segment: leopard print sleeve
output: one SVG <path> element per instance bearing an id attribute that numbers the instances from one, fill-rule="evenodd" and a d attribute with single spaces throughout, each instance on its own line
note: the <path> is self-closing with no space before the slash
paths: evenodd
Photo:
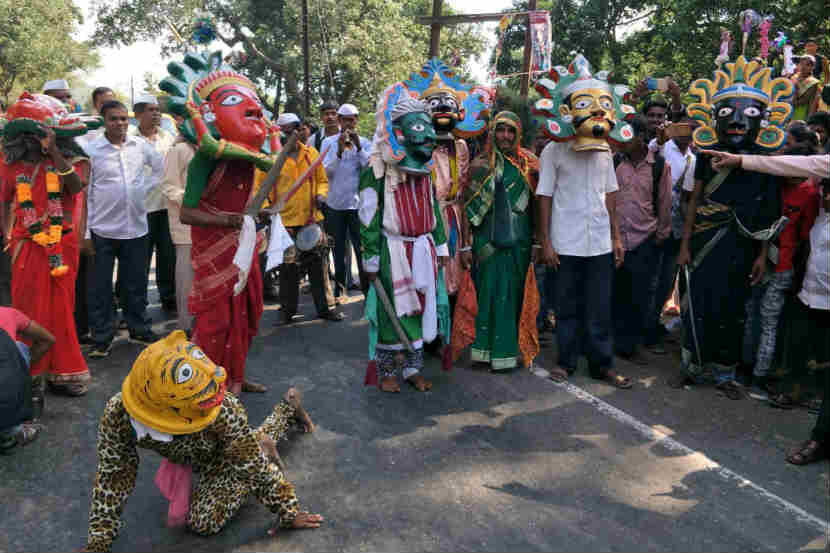
<path id="1" fill-rule="evenodd" d="M 121 517 L 124 503 L 134 488 L 139 462 L 139 458 L 133 438 L 133 432 L 119 392 L 109 400 L 100 422 L 97 451 L 99 460 L 90 509 L 87 550 L 92 551 L 108 551 L 122 526 Z"/>
<path id="2" fill-rule="evenodd" d="M 293 487 L 275 464 L 269 462 L 261 450 L 254 430 L 248 425 L 246 412 L 240 401 L 231 395 L 228 395 L 212 428 L 224 443 L 224 450 L 227 462 L 233 466 L 236 474 L 243 476 L 250 484 L 250 488 L 259 501 L 272 512 L 278 515 L 282 527 L 291 527 L 298 511 L 298 501 Z"/>

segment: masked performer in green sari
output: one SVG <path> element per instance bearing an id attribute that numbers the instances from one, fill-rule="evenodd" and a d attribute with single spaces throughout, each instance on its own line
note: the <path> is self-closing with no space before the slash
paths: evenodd
<path id="1" fill-rule="evenodd" d="M 520 118 L 512 112 L 503 111 L 490 122 L 489 150 L 472 161 L 471 181 L 464 210 L 471 228 L 473 256 L 477 267 L 475 279 L 478 302 L 478 314 L 476 320 L 476 334 L 471 353 L 472 361 L 489 363 L 493 371 L 513 369 L 516 365 L 519 353 L 519 325 L 523 309 L 525 281 L 530 261 L 533 237 L 531 202 L 534 193 L 538 163 L 536 156 L 521 147 L 522 128 Z"/>

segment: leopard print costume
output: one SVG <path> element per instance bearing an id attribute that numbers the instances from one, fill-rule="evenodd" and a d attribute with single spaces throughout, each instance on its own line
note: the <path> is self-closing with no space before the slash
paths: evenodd
<path id="1" fill-rule="evenodd" d="M 285 401 L 278 404 L 258 429 L 252 429 L 248 424 L 246 412 L 239 399 L 227 392 L 217 418 L 204 430 L 192 434 L 175 436 L 171 442 L 155 441 L 147 435 L 138 441 L 119 392 L 109 400 L 99 426 L 98 453 L 99 461 L 90 510 L 87 551 L 108 551 L 123 524 L 120 518 L 126 500 L 134 488 L 139 461 L 137 447 L 155 451 L 173 463 L 191 465 L 200 478 L 192 493 L 188 524 L 191 530 L 204 536 L 219 532 L 251 493 L 272 512 L 278 515 L 281 526 L 290 528 L 298 512 L 298 502 L 293 488 L 279 468 L 265 457 L 255 436 L 262 431 L 276 442 L 283 437 L 295 415 L 295 408 Z"/>

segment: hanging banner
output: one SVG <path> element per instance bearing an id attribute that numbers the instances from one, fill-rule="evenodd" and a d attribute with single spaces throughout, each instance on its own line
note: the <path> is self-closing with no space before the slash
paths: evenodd
<path id="1" fill-rule="evenodd" d="M 531 57 L 530 70 L 531 74 L 538 72 L 546 72 L 550 70 L 551 66 L 551 50 L 552 46 L 551 37 L 551 25 L 550 16 L 548 11 L 534 11 L 529 13 L 529 30 L 531 38 Z"/>
<path id="2" fill-rule="evenodd" d="M 493 80 L 497 74 L 497 65 L 502 53 L 504 35 L 506 30 L 512 21 L 513 15 L 505 15 L 500 20 L 498 26 L 498 40 L 495 49 L 493 64 L 489 73 L 490 79 Z"/>

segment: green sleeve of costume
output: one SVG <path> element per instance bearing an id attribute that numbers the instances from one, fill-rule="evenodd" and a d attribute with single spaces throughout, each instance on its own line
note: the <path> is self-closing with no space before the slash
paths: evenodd
<path id="1" fill-rule="evenodd" d="M 360 230 L 362 254 L 365 264 L 370 260 L 379 259 L 381 247 L 381 230 L 384 205 L 383 187 L 384 178 L 376 178 L 371 167 L 367 167 L 361 174 L 359 184 L 359 190 L 361 205 L 359 210 L 361 226 Z M 372 270 L 373 263 L 369 263 L 366 271 L 377 272 Z M 374 212 L 369 204 L 370 201 L 376 201 Z M 370 191 L 374 191 L 374 195 Z"/>
<path id="2" fill-rule="evenodd" d="M 216 164 L 215 160 L 198 150 L 188 165 L 186 188 L 182 203 L 183 207 L 193 208 L 197 207 L 206 188 L 210 175 Z"/>
<path id="3" fill-rule="evenodd" d="M 433 239 L 436 246 L 439 246 L 448 242 L 447 236 L 443 221 L 440 204 L 436 194 L 433 193 L 433 203 L 434 215 L 436 222 L 436 224 L 432 232 Z"/>

